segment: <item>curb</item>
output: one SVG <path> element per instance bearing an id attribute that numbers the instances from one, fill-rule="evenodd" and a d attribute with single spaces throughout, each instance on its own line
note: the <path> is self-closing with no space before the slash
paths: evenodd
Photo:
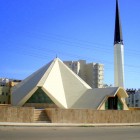
<path id="1" fill-rule="evenodd" d="M 140 123 L 110 123 L 94 124 L 82 124 L 84 123 L 80 124 L 76 124 L 66 123 L 68 124 L 64 123 L 13 123 L 9 122 L 11 123 L 5 122 L 0 122 L 0 126 L 5 126 L 20 127 L 118 127 L 122 126 L 120 127 L 127 126 L 140 126 Z"/>

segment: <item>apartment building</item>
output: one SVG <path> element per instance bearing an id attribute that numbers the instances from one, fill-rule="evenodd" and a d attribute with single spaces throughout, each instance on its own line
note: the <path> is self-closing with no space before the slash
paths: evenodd
<path id="1" fill-rule="evenodd" d="M 9 96 L 10 88 L 8 85 L 0 85 L 0 104 L 8 104 L 9 100 L 10 96 L 9 98 L 10 94 Z"/>
<path id="2" fill-rule="evenodd" d="M 5 78 L 0 78 L 0 104 L 9 104 L 10 103 L 11 89 L 11 88 L 20 82 L 21 82 L 21 80 L 17 80 Z"/>
<path id="3" fill-rule="evenodd" d="M 95 63 L 86 63 L 86 60 L 80 60 L 78 61 L 63 61 L 66 65 L 78 75 L 89 85 L 93 88 L 102 88 L 104 84 L 103 82 L 104 78 L 104 66 L 103 64 Z"/>
<path id="4" fill-rule="evenodd" d="M 126 90 L 129 96 L 126 100 L 127 105 L 130 107 L 140 107 L 140 89 L 138 90 L 130 89 L 128 89 Z"/>
<path id="5" fill-rule="evenodd" d="M 8 82 L 9 84 L 10 79 L 6 78 L 0 78 L 0 85 L 3 86 L 7 84 Z"/>

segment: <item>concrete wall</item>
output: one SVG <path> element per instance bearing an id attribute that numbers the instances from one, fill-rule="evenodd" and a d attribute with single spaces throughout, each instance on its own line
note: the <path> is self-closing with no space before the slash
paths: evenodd
<path id="1" fill-rule="evenodd" d="M 129 110 L 140 110 L 140 107 L 129 107 Z"/>
<path id="2" fill-rule="evenodd" d="M 137 123 L 139 122 L 140 124 L 140 110 L 132 110 L 128 111 L 124 110 L 116 111 L 118 110 L 113 110 L 101 111 L 97 110 L 79 109 L 74 109 L 76 110 L 70 109 L 46 109 L 47 116 L 48 116 L 52 123 Z"/>
<path id="3" fill-rule="evenodd" d="M 121 44 L 115 44 L 114 49 L 114 80 L 115 78 L 114 82 L 114 86 L 117 87 L 124 87 L 125 83 L 124 82 L 124 46 Z"/>
<path id="4" fill-rule="evenodd" d="M 12 107 L 4 106 L 0 106 L 0 122 L 27 122 L 31 123 L 29 122 L 34 122 L 34 108 L 30 107 Z"/>

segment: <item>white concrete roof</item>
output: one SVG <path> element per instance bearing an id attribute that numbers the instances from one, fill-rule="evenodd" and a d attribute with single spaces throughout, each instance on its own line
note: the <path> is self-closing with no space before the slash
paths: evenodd
<path id="1" fill-rule="evenodd" d="M 105 98 L 108 97 L 115 97 L 116 94 L 121 90 L 122 90 L 121 92 L 121 96 L 122 98 L 126 98 L 127 96 L 127 94 L 122 88 L 118 87 L 112 87 L 108 88 L 102 88 L 88 89 L 79 99 L 72 107 L 73 108 L 86 108 L 86 109 L 88 108 L 97 109 Z"/>
<path id="2" fill-rule="evenodd" d="M 77 75 L 71 70 L 58 58 L 56 58 L 48 64 L 43 67 L 37 71 L 32 74 L 32 75 L 28 77 L 16 86 L 15 87 L 12 92 L 12 96 L 11 101 L 13 105 L 17 105 L 22 106 L 34 93 L 38 88 L 39 87 L 41 87 L 43 91 L 47 94 L 58 107 L 66 108 L 70 108 L 87 90 L 92 88 Z"/>

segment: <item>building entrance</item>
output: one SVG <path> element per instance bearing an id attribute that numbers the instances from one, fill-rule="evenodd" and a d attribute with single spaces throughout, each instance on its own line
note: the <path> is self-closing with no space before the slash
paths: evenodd
<path id="1" fill-rule="evenodd" d="M 108 100 L 108 109 L 115 110 L 117 110 L 118 97 L 117 96 L 115 97 L 109 97 Z"/>
<path id="2" fill-rule="evenodd" d="M 123 110 L 123 105 L 119 98 L 117 97 L 119 96 L 114 96 L 116 97 L 109 97 L 105 104 L 105 109 L 108 110 Z"/>

